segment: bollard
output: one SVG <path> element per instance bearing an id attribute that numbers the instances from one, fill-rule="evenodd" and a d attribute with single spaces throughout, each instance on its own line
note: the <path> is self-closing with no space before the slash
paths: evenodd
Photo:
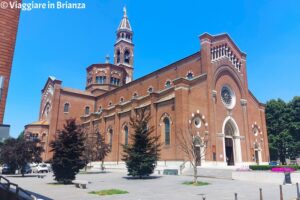
<path id="1" fill-rule="evenodd" d="M 263 200 L 262 189 L 263 188 L 259 188 L 260 194 L 260 200 Z"/>
<path id="2" fill-rule="evenodd" d="M 282 185 L 280 185 L 280 200 L 283 200 Z"/>
<path id="3" fill-rule="evenodd" d="M 300 196 L 299 187 L 298 181 L 296 184 L 297 194 L 297 200 L 300 200 Z"/>
<path id="4" fill-rule="evenodd" d="M 235 195 L 235 200 L 238 200 L 237 193 L 233 194 Z"/>

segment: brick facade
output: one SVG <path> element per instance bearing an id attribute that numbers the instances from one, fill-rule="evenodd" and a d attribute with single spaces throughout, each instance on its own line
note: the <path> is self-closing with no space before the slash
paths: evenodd
<path id="1" fill-rule="evenodd" d="M 7 138 L 9 135 L 9 125 L 4 125 L 3 123 L 5 111 L 6 101 L 8 93 L 9 84 L 14 52 L 17 32 L 18 28 L 19 17 L 20 11 L 19 9 L 0 9 L 0 140 Z M 2 0 L 8 2 L 10 0 Z"/>
<path id="2" fill-rule="evenodd" d="M 39 121 L 25 126 L 27 136 L 37 134 L 44 137 L 46 151 L 42 159 L 47 160 L 51 158 L 48 145 L 50 141 L 55 140 L 57 133 L 62 129 L 66 119 L 75 118 L 84 128 L 85 132 L 91 134 L 97 131 L 104 135 L 108 143 L 112 142 L 112 152 L 107 156 L 106 161 L 120 162 L 122 157 L 122 146 L 126 140 L 126 127 L 130 135 L 133 131 L 129 125 L 129 118 L 134 114 L 134 110 L 141 108 L 147 108 L 151 113 L 151 123 L 154 127 L 154 134 L 160 136 L 162 147 L 160 160 L 167 162 L 184 160 L 184 154 L 180 151 L 176 134 L 183 134 L 191 125 L 193 132 L 201 138 L 206 137 L 208 141 L 207 146 L 207 152 L 203 160 L 205 164 L 230 165 L 238 165 L 257 162 L 261 163 L 269 161 L 269 153 L 264 110 L 264 105 L 259 102 L 248 89 L 246 63 L 246 54 L 240 51 L 228 35 L 224 34 L 214 36 L 207 34 L 200 35 L 201 50 L 189 56 L 136 80 L 131 81 L 133 69 L 133 51 L 132 34 L 126 37 L 130 42 L 120 39 L 121 33 L 131 33 L 131 27 L 125 27 L 120 31 L 121 24 L 126 24 L 126 21 L 121 23 L 117 32 L 117 41 L 115 47 L 116 53 L 121 43 L 125 49 L 129 49 L 128 62 L 123 64 L 125 51 L 121 51 L 120 62 L 115 57 L 114 64 L 95 64 L 87 67 L 87 84 L 85 92 L 78 90 L 62 87 L 62 82 L 52 77 L 49 78 L 42 92 L 42 97 Z M 224 88 L 228 88 L 231 93 L 227 93 Z M 196 119 L 199 123 L 196 126 Z M 225 103 L 230 100 L 230 104 Z"/>

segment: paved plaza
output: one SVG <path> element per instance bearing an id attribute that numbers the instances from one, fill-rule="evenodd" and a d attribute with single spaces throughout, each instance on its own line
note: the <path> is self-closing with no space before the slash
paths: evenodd
<path id="1" fill-rule="evenodd" d="M 193 176 L 158 176 L 154 178 L 141 180 L 137 179 L 133 180 L 128 178 L 125 172 L 107 172 L 109 173 L 85 174 L 76 175 L 78 180 L 84 180 L 92 182 L 87 187 L 87 189 L 81 189 L 77 188 L 73 185 L 54 185 L 55 181 L 53 179 L 53 174 L 47 174 L 44 179 L 37 178 L 36 175 L 28 175 L 25 177 L 7 176 L 9 180 L 18 184 L 25 189 L 39 195 L 39 197 L 45 200 L 49 200 L 53 199 L 58 200 L 93 200 L 95 199 L 120 200 L 124 199 L 129 200 L 148 200 L 152 199 L 159 200 L 202 200 L 202 194 L 204 194 L 207 200 L 234 200 L 234 192 L 238 193 L 238 200 L 259 200 L 259 188 L 263 188 L 263 194 L 264 200 L 279 200 L 279 186 L 275 184 L 260 183 L 222 179 L 204 178 L 199 178 L 199 180 L 210 183 L 210 185 L 204 186 L 189 186 L 181 184 L 185 181 L 191 181 Z M 87 193 L 94 190 L 112 189 L 114 188 L 128 191 L 130 193 L 126 194 L 107 196 L 99 196 Z M 284 200 L 289 200 L 296 199 L 296 185 L 284 185 L 283 190 Z"/>

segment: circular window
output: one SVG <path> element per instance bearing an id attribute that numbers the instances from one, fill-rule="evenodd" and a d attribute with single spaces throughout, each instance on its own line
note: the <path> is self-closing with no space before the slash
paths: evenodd
<path id="1" fill-rule="evenodd" d="M 201 126 L 201 119 L 198 117 L 197 116 L 194 120 L 194 124 L 196 128 L 200 128 Z"/>
<path id="2" fill-rule="evenodd" d="M 253 131 L 253 133 L 256 137 L 257 136 L 259 131 L 258 128 L 255 127 Z"/>
<path id="3" fill-rule="evenodd" d="M 230 87 L 226 86 L 223 86 L 221 90 L 221 98 L 223 103 L 226 107 L 230 109 L 234 107 L 235 103 L 235 95 L 233 91 Z"/>

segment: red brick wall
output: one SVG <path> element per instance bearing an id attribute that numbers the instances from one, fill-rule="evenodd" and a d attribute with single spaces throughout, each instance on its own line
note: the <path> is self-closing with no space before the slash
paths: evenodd
<path id="1" fill-rule="evenodd" d="M 12 9 L 0 9 L 0 75 L 4 77 L 5 81 L 4 82 L 4 87 L 2 93 L 2 99 L 0 103 L 0 124 L 4 123 L 3 122 L 4 115 L 7 95 L 9 84 L 11 70 L 13 58 L 16 39 L 16 37 L 18 26 L 19 16 L 20 10 Z M 1 0 L 9 2 L 11 0 Z"/>

